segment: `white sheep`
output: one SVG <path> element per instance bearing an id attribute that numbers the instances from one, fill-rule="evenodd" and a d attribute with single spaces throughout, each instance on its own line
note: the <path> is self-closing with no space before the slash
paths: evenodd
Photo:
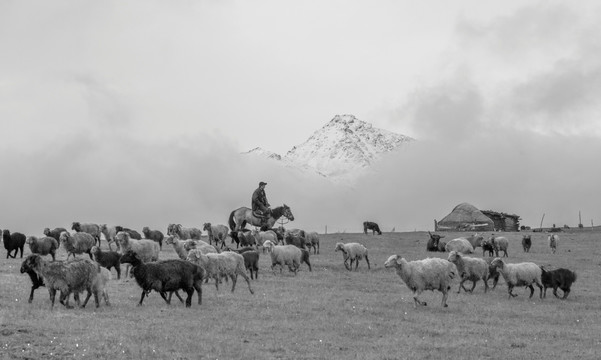
<path id="1" fill-rule="evenodd" d="M 366 247 L 361 244 L 357 243 L 344 243 L 338 242 L 335 247 L 335 251 L 342 250 L 344 260 L 344 264 L 347 270 L 352 270 L 353 261 L 355 261 L 355 270 L 357 270 L 359 260 L 365 258 L 369 270 L 370 268 L 370 264 L 368 256 L 368 251 Z M 350 258 L 350 267 L 348 261 Z"/>
<path id="2" fill-rule="evenodd" d="M 131 238 L 129 232 L 121 231 L 116 234 L 115 239 L 119 243 L 122 253 L 132 250 L 139 256 L 141 261 L 144 263 L 153 261 L 157 261 L 159 257 L 160 248 L 158 243 L 152 240 L 146 239 L 136 240 Z M 125 277 L 128 276 L 131 265 L 129 263 L 126 268 L 126 272 Z"/>
<path id="3" fill-rule="evenodd" d="M 104 236 L 108 244 L 110 250 L 112 251 L 111 243 L 115 242 L 115 237 L 118 231 L 117 230 L 117 226 L 112 226 L 108 227 L 107 224 L 101 224 L 100 226 L 100 230 L 101 232 Z M 116 242 L 118 250 L 120 250 L 118 242 L 117 244 Z"/>
<path id="4" fill-rule="evenodd" d="M 275 244 L 279 243 L 278 242 L 278 238 L 276 233 L 272 230 L 262 231 L 252 230 L 252 234 L 255 238 L 257 247 L 262 246 L 263 248 L 263 253 L 265 253 L 266 249 L 265 250 L 264 243 L 268 240 Z"/>
<path id="5" fill-rule="evenodd" d="M 250 293 L 254 294 L 251 284 L 246 272 L 243 255 L 227 251 L 219 254 L 211 253 L 204 255 L 200 249 L 191 249 L 187 256 L 187 260 L 202 267 L 206 272 L 206 277 L 214 277 L 217 291 L 218 289 L 219 279 L 224 276 L 229 276 L 232 281 L 232 287 L 231 291 L 234 292 L 238 274 L 242 276 L 247 282 Z"/>
<path id="6" fill-rule="evenodd" d="M 485 294 L 488 289 L 489 266 L 487 262 L 480 258 L 475 258 L 464 256 L 460 253 L 456 251 L 451 251 L 447 260 L 455 264 L 461 279 L 457 294 L 458 292 L 459 294 L 462 287 L 466 292 L 473 292 L 474 289 L 478 280 L 483 279 L 485 286 Z M 473 282 L 472 288 L 468 291 L 464 286 L 464 282 L 468 280 Z"/>
<path id="7" fill-rule="evenodd" d="M 184 240 L 184 248 L 187 252 L 193 249 L 201 247 L 210 247 L 216 249 L 215 247 L 202 240 L 198 240 L 186 239 L 188 240 Z"/>
<path id="8" fill-rule="evenodd" d="M 503 257 L 508 257 L 508 253 L 507 252 L 509 244 L 508 239 L 505 237 L 496 237 L 493 233 L 490 239 L 490 243 L 492 243 L 495 253 L 495 257 L 499 257 L 499 251 L 503 251 L 504 253 Z"/>
<path id="9" fill-rule="evenodd" d="M 553 253 L 555 254 L 557 249 L 557 245 L 559 240 L 559 236 L 556 234 L 552 234 L 548 235 L 548 240 L 549 246 L 552 252 Z"/>
<path id="10" fill-rule="evenodd" d="M 212 244 L 213 240 L 215 242 L 215 246 L 219 245 L 221 248 L 225 247 L 226 240 L 229 235 L 229 228 L 225 225 L 220 224 L 214 225 L 210 223 L 205 223 L 202 229 L 207 231 L 209 240 L 209 244 Z"/>
<path id="11" fill-rule="evenodd" d="M 543 287 L 541 278 L 542 274 L 541 268 L 533 262 L 527 262 L 511 264 L 505 263 L 502 259 L 497 257 L 491 263 L 491 267 L 495 268 L 500 272 L 508 286 L 509 298 L 514 297 L 518 295 L 512 293 L 513 288 L 516 286 L 524 286 L 530 288 L 530 298 L 532 298 L 534 291 L 532 284 L 536 284 L 540 290 L 540 297 L 542 298 Z"/>
<path id="12" fill-rule="evenodd" d="M 447 260 L 436 258 L 429 258 L 421 260 L 407 262 L 406 260 L 398 255 L 391 255 L 384 264 L 386 268 L 394 267 L 397 273 L 405 283 L 409 289 L 413 291 L 414 307 L 418 304 L 424 306 L 428 304 L 419 300 L 418 297 L 424 290 L 437 290 L 443 293 L 442 302 L 442 307 L 448 307 L 447 303 L 448 293 L 451 287 L 452 279 L 457 276 L 457 269 L 455 265 Z"/>
<path id="13" fill-rule="evenodd" d="M 445 251 L 450 252 L 455 251 L 466 254 L 470 254 L 474 252 L 474 249 L 472 245 L 468 239 L 464 238 L 456 238 L 446 243 L 445 247 Z"/>
<path id="14" fill-rule="evenodd" d="M 67 261 L 72 254 L 75 259 L 77 253 L 78 254 L 87 253 L 92 260 L 91 248 L 95 245 L 95 238 L 91 234 L 84 232 L 77 232 L 73 234 L 70 234 L 66 231 L 60 234 L 60 241 L 63 245 L 68 254 Z"/>
<path id="15" fill-rule="evenodd" d="M 185 241 L 180 239 L 176 236 L 170 235 L 171 236 L 167 236 L 165 243 L 168 245 L 172 245 L 174 249 L 174 250 L 179 257 L 180 258 L 184 260 L 187 258 L 188 253 L 185 249 L 184 247 Z"/>
<path id="16" fill-rule="evenodd" d="M 302 258 L 302 251 L 297 247 L 293 245 L 276 245 L 268 239 L 263 245 L 267 250 L 270 254 L 272 262 L 271 269 L 275 275 L 275 265 L 280 265 L 280 274 L 284 266 L 284 265 L 288 266 L 289 270 L 294 272 L 295 276 L 300 266 Z"/>

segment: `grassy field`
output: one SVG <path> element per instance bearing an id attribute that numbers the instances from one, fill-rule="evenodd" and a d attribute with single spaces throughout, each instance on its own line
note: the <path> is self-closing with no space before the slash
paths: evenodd
<path id="1" fill-rule="evenodd" d="M 357 234 L 321 234 L 321 253 L 311 257 L 313 272 L 303 265 L 297 277 L 288 272 L 272 274 L 269 256 L 261 256 L 259 281 L 251 281 L 255 294 L 250 294 L 244 281 L 240 278 L 235 292 L 226 284 L 217 292 L 213 283 L 203 286 L 203 303 L 199 307 L 194 296 L 191 309 L 175 300 L 168 306 L 157 293 L 152 293 L 140 307 L 136 306 L 141 292 L 133 279 L 113 280 L 109 287 L 112 306 L 95 309 L 92 301 L 83 309 L 67 309 L 58 303 L 51 312 L 47 289 L 39 288 L 31 305 L 27 303 L 31 283 L 27 275 L 19 273 L 21 259 L 0 259 L 0 358 L 33 359 L 43 358 L 182 359 L 434 359 L 442 358 L 483 359 L 537 359 L 542 358 L 601 359 L 601 317 L 599 272 L 601 264 L 600 233 L 588 231 L 560 233 L 559 252 L 553 255 L 547 246 L 545 234 L 533 234 L 532 253 L 524 254 L 521 249 L 519 233 L 504 233 L 510 239 L 509 262 L 533 261 L 538 264 L 569 268 L 577 272 L 578 278 L 567 301 L 558 300 L 548 290 L 546 299 L 539 300 L 537 288 L 533 299 L 527 299 L 528 289 L 516 288 L 517 298 L 508 299 L 507 288 L 502 278 L 496 289 L 485 294 L 481 282 L 472 294 L 456 294 L 456 283 L 449 297 L 449 308 L 441 308 L 441 293 L 426 291 L 422 296 L 429 306 L 414 309 L 411 293 L 392 269 L 385 269 L 383 263 L 391 254 L 398 254 L 409 260 L 435 256 L 446 258 L 447 253 L 426 253 L 427 232 L 387 233 L 380 236 Z M 349 272 L 343 266 L 341 253 L 333 251 L 336 241 L 360 242 L 369 248 L 371 271 L 363 260 L 357 272 Z M 176 258 L 172 248 L 164 246 L 160 258 Z M 62 247 L 59 258 L 67 258 Z M 465 235 L 448 233 L 447 237 Z"/>

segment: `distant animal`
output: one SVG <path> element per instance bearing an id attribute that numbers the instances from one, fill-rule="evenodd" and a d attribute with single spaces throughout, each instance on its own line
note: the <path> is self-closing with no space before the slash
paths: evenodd
<path id="1" fill-rule="evenodd" d="M 541 267 L 542 273 L 541 277 L 542 283 L 544 288 L 543 297 L 546 297 L 546 291 L 549 287 L 553 288 L 553 293 L 558 299 L 557 289 L 559 288 L 564 292 L 562 299 L 566 299 L 569 294 L 571 289 L 571 285 L 576 281 L 577 277 L 576 273 L 567 269 L 563 268 L 552 270 L 547 271 L 542 265 Z"/>
<path id="2" fill-rule="evenodd" d="M 58 227 L 51 230 L 49 228 L 45 228 L 43 231 L 44 235 L 54 238 L 56 240 L 57 240 L 59 247 L 60 245 L 60 234 L 65 231 L 68 231 L 64 228 Z"/>
<path id="3" fill-rule="evenodd" d="M 146 239 L 150 239 L 158 243 L 159 247 L 162 251 L 162 245 L 164 237 L 163 233 L 161 231 L 157 230 L 152 230 L 148 228 L 150 227 L 143 227 L 142 231 Z"/>
<path id="4" fill-rule="evenodd" d="M 211 244 L 214 240 L 216 248 L 219 244 L 220 249 L 226 246 L 225 242 L 228 236 L 228 226 L 219 224 L 213 225 L 210 223 L 204 223 L 203 230 L 207 231 L 209 239 L 209 244 Z"/>
<path id="5" fill-rule="evenodd" d="M 71 255 L 75 258 L 76 254 L 80 254 L 87 253 L 92 260 L 93 258 L 91 252 L 92 247 L 95 245 L 95 240 L 94 236 L 86 232 L 77 232 L 70 234 L 66 231 L 61 233 L 60 240 L 64 247 L 67 252 L 67 261 Z"/>
<path id="6" fill-rule="evenodd" d="M 553 253 L 555 254 L 557 250 L 558 240 L 559 242 L 559 236 L 556 234 L 551 234 L 549 235 L 548 236 L 548 242 L 552 252 Z"/>
<path id="7" fill-rule="evenodd" d="M 463 238 L 457 238 L 449 241 L 445 246 L 445 251 L 449 252 L 454 251 L 456 251 L 465 254 L 470 254 L 474 252 L 474 249 L 471 244 L 467 239 Z"/>
<path id="8" fill-rule="evenodd" d="M 255 216 L 250 208 L 244 207 L 240 207 L 230 213 L 228 220 L 229 227 L 232 232 L 237 232 L 244 228 L 248 223 L 254 226 L 261 227 L 263 224 L 261 219 Z M 283 216 L 289 220 L 294 222 L 294 217 L 289 206 L 282 204 L 284 205 L 273 208 L 266 224 L 268 229 L 272 228 L 278 219 Z"/>
<path id="9" fill-rule="evenodd" d="M 499 257 L 499 251 L 503 251 L 504 253 L 503 257 L 508 257 L 508 253 L 507 252 L 509 244 L 508 239 L 505 237 L 498 237 L 494 234 L 492 234 L 489 240 L 492 244 L 495 251 L 495 257 Z"/>
<path id="10" fill-rule="evenodd" d="M 20 249 L 20 257 L 23 258 L 23 250 L 26 240 L 26 236 L 23 234 L 18 232 L 14 232 L 11 234 L 9 230 L 5 229 L 2 233 L 4 246 L 7 251 L 7 258 L 16 258 L 17 253 Z M 11 253 L 14 249 L 14 255 L 11 256 Z"/>
<path id="11" fill-rule="evenodd" d="M 95 241 L 95 244 L 100 244 L 100 237 L 101 233 L 100 226 L 96 224 L 91 223 L 87 223 L 73 222 L 72 226 L 72 230 L 73 230 L 77 232 L 83 232 L 92 235 Z"/>
<path id="12" fill-rule="evenodd" d="M 355 270 L 357 270 L 359 260 L 365 258 L 369 270 L 370 268 L 370 264 L 368 256 L 368 249 L 360 243 L 347 243 L 337 242 L 335 248 L 335 252 L 340 250 L 343 254 L 344 264 L 346 269 L 350 271 L 352 270 L 353 261 L 355 261 Z M 350 261 L 350 267 L 349 264 L 349 259 Z"/>
<path id="13" fill-rule="evenodd" d="M 364 221 L 366 222 L 363 222 L 364 234 L 368 234 L 367 233 L 368 230 L 372 230 L 372 237 L 377 231 L 378 235 L 382 235 L 382 233 L 377 223 L 368 221 Z"/>
<path id="14" fill-rule="evenodd" d="M 167 235 L 176 235 L 182 240 L 192 239 L 199 240 L 201 239 L 201 235 L 202 233 L 200 229 L 194 228 L 186 228 L 179 224 L 170 224 L 167 231 Z"/>
<path id="15" fill-rule="evenodd" d="M 426 250 L 428 251 L 435 252 L 439 251 L 439 247 L 438 249 L 440 239 L 446 237 L 443 235 L 433 234 L 428 231 L 429 237 L 429 241 L 428 239 Z"/>
<path id="16" fill-rule="evenodd" d="M 531 235 L 523 235 L 522 240 L 522 244 L 524 252 L 528 253 L 529 252 L 532 245 Z"/>

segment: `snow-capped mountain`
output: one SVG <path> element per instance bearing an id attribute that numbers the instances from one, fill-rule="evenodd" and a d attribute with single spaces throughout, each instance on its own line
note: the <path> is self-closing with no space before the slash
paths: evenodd
<path id="1" fill-rule="evenodd" d="M 304 170 L 310 169 L 325 177 L 335 181 L 352 177 L 360 173 L 374 163 L 384 153 L 395 150 L 404 144 L 414 140 L 407 136 L 376 128 L 370 124 L 360 120 L 352 115 L 337 115 L 323 127 L 315 132 L 303 143 L 294 147 L 284 156 L 259 148 L 252 149 L 246 153 L 276 160 L 285 166 L 300 168 Z"/>

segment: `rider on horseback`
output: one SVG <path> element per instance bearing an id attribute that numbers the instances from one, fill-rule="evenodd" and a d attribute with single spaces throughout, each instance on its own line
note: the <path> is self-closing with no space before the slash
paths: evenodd
<path id="1" fill-rule="evenodd" d="M 267 222 L 267 220 L 271 214 L 270 204 L 268 203 L 264 189 L 267 183 L 261 181 L 258 188 L 253 192 L 252 197 L 252 210 L 255 215 L 260 218 L 263 224 Z"/>

